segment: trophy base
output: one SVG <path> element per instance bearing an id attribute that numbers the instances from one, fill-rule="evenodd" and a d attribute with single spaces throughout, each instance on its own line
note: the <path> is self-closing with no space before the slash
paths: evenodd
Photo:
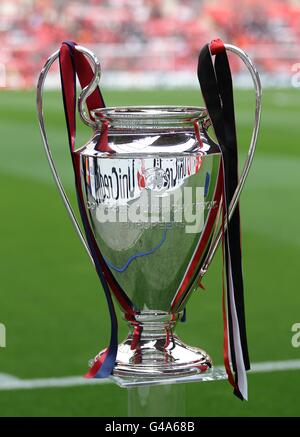
<path id="1" fill-rule="evenodd" d="M 113 382 L 122 388 L 142 387 L 144 386 L 167 385 L 183 383 L 206 382 L 225 380 L 228 378 L 225 369 L 219 366 L 217 367 L 213 367 L 205 372 L 200 373 L 192 375 L 184 376 L 166 376 L 168 377 L 161 376 L 148 378 L 139 376 L 137 377 L 133 376 L 119 377 L 121 376 L 112 375 L 108 378 Z"/>
<path id="2" fill-rule="evenodd" d="M 135 315 L 134 321 L 129 321 L 130 331 L 127 337 L 118 347 L 116 362 L 113 372 L 113 377 L 121 379 L 148 381 L 151 385 L 151 380 L 159 380 L 183 378 L 187 378 L 199 375 L 204 375 L 212 370 L 212 361 L 209 355 L 201 349 L 186 345 L 173 331 L 177 320 L 181 317 L 181 313 L 174 314 L 162 312 L 152 312 L 148 311 Z M 91 365 L 102 356 L 105 351 L 101 351 L 90 363 Z"/>
<path id="3" fill-rule="evenodd" d="M 149 338 L 149 336 L 141 337 L 136 347 L 132 348 L 133 339 L 130 335 L 124 342 L 119 345 L 118 349 L 116 365 L 113 372 L 114 376 L 122 378 L 137 378 L 148 379 L 185 377 L 204 373 L 208 371 L 212 368 L 212 360 L 206 352 L 200 349 L 188 346 L 181 341 L 174 333 L 169 339 L 168 336 Z"/>

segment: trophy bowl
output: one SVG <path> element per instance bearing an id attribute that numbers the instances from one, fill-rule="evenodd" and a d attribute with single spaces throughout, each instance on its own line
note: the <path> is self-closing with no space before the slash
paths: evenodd
<path id="1" fill-rule="evenodd" d="M 197 280 L 215 231 L 221 199 L 220 174 L 221 152 L 208 134 L 209 119 L 205 108 L 189 107 L 157 107 L 120 107 L 95 110 L 93 116 L 99 126 L 92 138 L 80 152 L 81 176 L 86 211 L 99 249 L 116 282 L 133 308 L 133 314 L 127 314 L 123 307 L 124 317 L 129 323 L 130 331 L 126 339 L 119 345 L 114 375 L 123 376 L 143 376 L 147 377 L 188 375 L 205 371 L 211 367 L 211 359 L 204 351 L 185 345 L 173 332 L 176 322 L 180 319 L 188 297 L 193 289 L 197 288 Z M 107 135 L 108 153 L 97 150 L 102 123 L 106 121 L 109 126 Z M 195 130 L 195 123 L 198 129 L 198 140 Z"/>

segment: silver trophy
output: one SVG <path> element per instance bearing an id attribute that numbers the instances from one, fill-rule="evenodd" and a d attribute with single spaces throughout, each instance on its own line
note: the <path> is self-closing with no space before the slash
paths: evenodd
<path id="1" fill-rule="evenodd" d="M 220 222 L 222 195 L 220 171 L 221 155 L 219 147 L 210 136 L 209 129 L 211 124 L 206 108 L 200 107 L 147 106 L 143 107 L 109 107 L 93 110 L 91 118 L 86 108 L 86 100 L 99 83 L 101 73 L 99 61 L 93 53 L 81 46 L 76 46 L 77 51 L 84 53 L 94 67 L 94 79 L 82 92 L 79 98 L 79 111 L 83 122 L 92 128 L 92 138 L 76 153 L 80 154 L 80 173 L 85 209 L 97 246 L 114 280 L 134 309 L 134 314 L 128 315 L 120 302 L 125 318 L 129 325 L 128 337 L 118 346 L 117 358 L 113 375 L 124 378 L 179 378 L 207 372 L 213 365 L 209 355 L 201 349 L 187 345 L 173 332 L 177 321 L 181 319 L 188 300 L 199 285 L 218 247 L 222 233 Z M 230 205 L 229 220 L 238 201 L 253 159 L 259 126 L 260 114 L 261 89 L 257 71 L 248 56 L 239 48 L 226 44 L 226 49 L 238 55 L 250 71 L 256 91 L 255 122 L 248 154 L 240 176 L 239 183 Z M 38 90 L 38 107 L 39 121 L 46 152 L 55 181 L 74 226 L 85 248 L 92 259 L 88 245 L 65 192 L 55 166 L 48 143 L 43 116 L 42 98 L 45 79 L 51 66 L 58 57 L 57 51 L 47 61 L 39 79 Z M 102 135 L 107 135 L 108 151 L 102 151 L 97 148 Z"/>

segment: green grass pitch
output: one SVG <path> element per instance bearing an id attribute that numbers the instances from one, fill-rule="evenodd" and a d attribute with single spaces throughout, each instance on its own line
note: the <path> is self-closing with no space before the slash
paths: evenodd
<path id="1" fill-rule="evenodd" d="M 0 372 L 23 378 L 42 378 L 85 374 L 88 359 L 105 346 L 109 336 L 108 316 L 104 296 L 95 273 L 73 229 L 54 186 L 42 147 L 35 111 L 35 92 L 2 91 L 0 95 L 0 133 L 1 153 L 0 168 L 1 228 L 1 292 L 0 321 L 7 327 L 7 348 L 0 348 Z M 263 97 L 263 115 L 256 156 L 241 201 L 243 240 L 243 252 L 248 332 L 251 358 L 253 362 L 300 359 L 300 349 L 291 346 L 291 326 L 300 320 L 299 216 L 300 212 L 300 96 L 298 90 L 265 90 Z M 300 410 L 299 393 L 300 371 L 285 371 L 249 375 L 249 402 L 241 402 L 232 395 L 231 388 L 227 382 L 195 383 L 187 385 L 187 415 L 204 416 L 260 416 L 264 415 L 299 416 Z M 126 415 L 127 391 L 111 384 L 96 386 L 0 391 L 0 416 L 55 416 L 111 416 Z M 218 253 L 204 280 L 205 291 L 198 292 L 191 298 L 187 310 L 188 323 L 177 326 L 177 333 L 189 344 L 202 347 L 211 354 L 216 364 L 222 364 L 221 275 L 220 255 Z M 49 136 L 66 187 L 73 200 L 72 178 L 61 99 L 57 92 L 48 92 L 46 98 L 46 109 L 45 113 Z M 162 104 L 201 105 L 200 93 L 191 90 L 104 92 L 107 105 Z M 254 101 L 253 92 L 240 90 L 236 94 L 237 120 L 241 162 L 244 158 L 251 133 Z M 89 137 L 89 131 L 78 121 L 78 147 Z M 126 327 L 120 317 L 120 339 L 125 335 Z"/>

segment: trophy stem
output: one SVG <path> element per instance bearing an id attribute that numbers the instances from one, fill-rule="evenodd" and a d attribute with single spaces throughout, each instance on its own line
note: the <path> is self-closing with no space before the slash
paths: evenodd
<path id="1" fill-rule="evenodd" d="M 203 373 L 212 368 L 212 363 L 211 359 L 207 353 L 200 349 L 188 346 L 180 340 L 178 336 L 174 333 L 174 329 L 176 322 L 180 316 L 180 313 L 174 314 L 159 312 L 147 311 L 135 316 L 135 318 L 129 322 L 130 330 L 127 337 L 118 347 L 116 365 L 112 375 L 124 378 L 139 378 L 146 379 L 188 376 Z"/>

